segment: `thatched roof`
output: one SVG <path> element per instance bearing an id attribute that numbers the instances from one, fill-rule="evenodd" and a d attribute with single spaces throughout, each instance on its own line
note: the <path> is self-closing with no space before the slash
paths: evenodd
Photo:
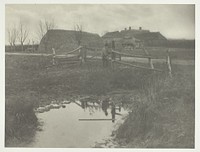
<path id="1" fill-rule="evenodd" d="M 38 50 L 39 52 L 52 53 L 52 48 L 55 48 L 57 54 L 71 51 L 79 46 L 76 38 L 77 33 L 78 33 L 77 31 L 69 30 L 61 30 L 55 29 L 57 30 L 49 30 L 42 39 L 39 46 Z M 102 48 L 104 44 L 102 39 L 98 34 L 94 34 L 85 32 L 82 32 L 81 45 L 83 46 L 95 48 L 94 47 Z"/>
<path id="2" fill-rule="evenodd" d="M 141 29 L 143 30 L 136 29 L 133 29 L 129 30 L 123 30 L 120 32 L 123 36 L 127 35 L 132 36 L 138 34 L 147 33 L 151 32 L 149 30 L 145 30 Z"/>
<path id="3" fill-rule="evenodd" d="M 128 36 L 129 37 L 131 37 L 136 38 L 136 39 L 145 41 L 146 40 L 168 40 L 159 32 L 151 32 L 148 30 L 137 30 L 134 29 L 130 30 L 124 30 L 120 32 L 116 31 L 118 32 L 110 32 L 106 33 L 103 37 L 102 35 L 102 38 L 121 38 L 123 39 Z"/>
<path id="4" fill-rule="evenodd" d="M 115 32 L 109 32 L 102 36 L 102 38 L 114 38 L 112 37 L 116 38 L 120 38 L 124 36 L 118 31 L 113 31 Z"/>
<path id="5" fill-rule="evenodd" d="M 134 37 L 138 39 L 146 41 L 144 40 L 168 40 L 159 32 L 150 32 L 148 33 L 143 33 L 134 35 Z"/>
<path id="6" fill-rule="evenodd" d="M 120 31 L 108 32 L 104 35 L 103 34 L 102 38 L 123 38 L 127 36 L 132 37 L 134 37 L 134 35 L 139 34 L 145 33 L 149 33 L 151 31 L 147 30 L 137 30 L 134 29 L 130 30 L 123 30 L 119 32 Z"/>

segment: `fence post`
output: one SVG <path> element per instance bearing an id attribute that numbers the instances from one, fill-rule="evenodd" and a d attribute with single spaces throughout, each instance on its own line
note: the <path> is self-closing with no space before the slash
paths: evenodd
<path id="1" fill-rule="evenodd" d="M 154 64 L 153 66 L 152 59 L 151 58 L 147 58 L 149 59 L 149 62 L 151 69 L 154 69 Z"/>
<path id="2" fill-rule="evenodd" d="M 79 52 L 79 56 L 78 54 L 80 62 L 80 67 L 82 65 L 83 61 L 82 52 L 80 51 L 82 51 L 80 47 L 78 51 Z"/>
<path id="3" fill-rule="evenodd" d="M 56 49 L 52 48 L 53 53 L 52 56 L 53 56 L 52 60 L 52 64 L 55 65 L 55 53 L 56 55 L 55 50 Z"/>
<path id="4" fill-rule="evenodd" d="M 167 57 L 166 61 L 167 59 L 167 63 L 169 75 L 172 79 L 172 73 L 171 62 L 170 53 L 170 49 L 168 49 L 167 52 Z"/>
<path id="5" fill-rule="evenodd" d="M 95 50 L 95 56 L 94 54 L 95 58 L 99 55 L 97 55 L 98 51 L 96 47 Z"/>
<path id="6" fill-rule="evenodd" d="M 145 48 L 144 46 L 143 49 L 146 55 L 149 55 L 149 53 Z"/>
<path id="7" fill-rule="evenodd" d="M 115 51 L 114 53 L 112 49 L 111 54 L 111 66 L 113 70 L 114 68 L 114 63 L 116 56 Z"/>

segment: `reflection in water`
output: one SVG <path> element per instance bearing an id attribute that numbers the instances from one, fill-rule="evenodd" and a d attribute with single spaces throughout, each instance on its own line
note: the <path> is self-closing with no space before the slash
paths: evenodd
<path id="1" fill-rule="evenodd" d="M 107 110 L 109 107 L 109 99 L 107 98 L 103 100 L 102 103 L 102 109 L 107 117 L 108 114 Z"/>
<path id="2" fill-rule="evenodd" d="M 116 113 L 116 109 L 117 109 L 115 104 L 114 103 L 114 102 L 109 103 L 111 102 L 109 102 L 110 98 L 106 98 L 103 100 L 102 101 L 101 107 L 103 111 L 105 114 L 105 116 L 108 116 L 108 109 L 110 105 L 111 107 L 111 114 L 112 118 L 111 119 L 114 124 L 115 121 L 115 115 L 121 115 L 120 113 Z M 79 102 L 81 102 L 81 105 L 76 101 L 74 101 L 75 103 L 83 108 L 84 110 L 88 108 L 89 107 L 90 114 L 94 113 L 95 111 L 96 109 L 97 110 L 100 105 L 99 103 L 98 106 L 95 106 L 95 102 L 92 102 L 93 105 L 88 105 L 88 101 L 85 101 L 83 100 Z M 121 105 L 119 105 L 118 108 L 119 112 L 121 112 Z M 81 119 L 81 120 L 85 120 L 84 119 Z M 89 119 L 85 119 L 86 120 L 87 120 Z M 98 120 L 100 119 L 95 119 Z M 107 119 L 102 119 L 105 120 Z M 95 110 L 93 109 L 95 108 Z M 108 120 L 110 120 L 109 118 Z"/>
<path id="3" fill-rule="evenodd" d="M 111 110 L 112 118 L 112 122 L 115 122 L 115 116 L 116 112 L 115 109 L 116 111 L 115 106 L 112 102 L 111 108 L 112 106 Z"/>
<path id="4" fill-rule="evenodd" d="M 68 148 L 73 147 L 81 147 L 79 148 L 87 147 L 93 147 L 95 142 L 100 142 L 104 139 L 110 136 L 113 130 L 116 129 L 117 125 L 122 122 L 121 116 L 118 117 L 119 114 L 116 113 L 116 110 L 121 109 L 120 114 L 124 115 L 128 112 L 118 107 L 108 100 L 100 102 L 91 102 L 84 100 L 81 101 L 74 101 L 67 104 L 63 104 L 66 108 L 54 109 L 49 110 L 51 111 L 41 113 L 37 113 L 37 117 L 38 117 L 40 121 L 44 123 L 43 127 L 41 131 L 36 132 L 35 141 L 28 146 L 33 147 L 64 147 Z M 78 121 L 82 119 L 85 121 Z"/>

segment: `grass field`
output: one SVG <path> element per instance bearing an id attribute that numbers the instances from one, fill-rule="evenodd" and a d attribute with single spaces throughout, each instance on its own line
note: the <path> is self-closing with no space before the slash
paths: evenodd
<path id="1" fill-rule="evenodd" d="M 172 59 L 185 60 L 194 60 L 195 56 L 195 49 L 193 48 L 170 48 L 170 55 Z M 169 49 L 168 48 L 158 47 L 146 47 L 146 49 L 148 52 L 150 56 L 161 58 L 166 58 L 167 54 L 167 52 L 165 52 Z M 136 49 L 131 51 L 125 50 L 123 51 L 124 53 L 138 55 L 146 55 L 145 51 L 142 49 Z M 94 55 L 101 56 L 101 52 L 100 51 L 94 52 L 96 51 L 88 51 L 89 56 L 90 55 Z M 120 52 L 122 51 L 120 50 L 116 50 Z"/>
<path id="2" fill-rule="evenodd" d="M 194 88 L 195 84 L 194 75 L 194 66 L 188 65 L 173 65 L 173 78 L 169 79 L 167 73 L 156 73 L 144 70 L 131 68 L 118 67 L 113 70 L 109 68 L 102 68 L 101 60 L 95 61 L 87 61 L 83 66 L 75 65 L 62 65 L 46 68 L 47 66 L 51 65 L 51 58 L 47 57 L 19 56 L 6 56 L 6 79 L 5 81 L 6 87 L 6 146 L 15 146 L 31 139 L 29 135 L 33 136 L 38 125 L 37 119 L 33 111 L 34 107 L 47 104 L 53 100 L 60 100 L 60 101 L 81 95 L 83 96 L 88 95 L 104 96 L 109 94 L 117 102 L 121 101 L 129 104 L 132 112 L 129 115 L 122 126 L 115 132 L 117 141 L 122 145 L 130 147 L 194 147 L 194 107 L 195 103 Z M 194 51 L 185 49 L 179 50 L 176 49 L 174 58 L 188 59 L 193 59 Z M 108 93 L 117 90 L 123 90 L 129 93 L 116 96 Z M 150 53 L 157 53 L 158 49 L 154 48 Z M 158 69 L 164 66 L 157 64 Z M 180 51 L 187 52 L 181 54 Z M 130 93 L 131 90 L 135 93 Z"/>

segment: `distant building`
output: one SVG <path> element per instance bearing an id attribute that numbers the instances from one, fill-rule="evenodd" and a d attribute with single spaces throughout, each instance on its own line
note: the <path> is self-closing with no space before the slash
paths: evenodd
<path id="1" fill-rule="evenodd" d="M 38 50 L 38 52 L 52 53 L 52 48 L 55 48 L 56 52 L 56 54 L 62 54 L 66 52 L 71 51 L 79 46 L 77 41 L 76 38 L 78 31 L 70 30 L 53 29 L 48 31 L 41 40 Z M 97 34 L 90 33 L 86 32 L 83 31 L 81 37 L 81 44 L 79 45 L 84 46 L 90 48 L 102 48 L 104 45 L 102 38 Z"/>
<path id="2" fill-rule="evenodd" d="M 33 45 L 29 44 L 26 44 L 22 47 L 24 48 L 24 52 L 37 52 L 39 45 L 40 44 L 31 44 Z M 18 52 L 22 52 L 22 49 L 21 44 L 20 46 L 19 44 L 15 46 L 15 50 L 12 46 L 8 45 L 5 46 L 5 51 L 8 52 L 15 52 L 13 51 Z"/>
<path id="3" fill-rule="evenodd" d="M 131 49 L 138 48 L 142 47 L 143 45 L 148 46 L 158 45 L 159 44 L 166 43 L 167 39 L 159 32 L 151 32 L 148 30 L 143 30 L 142 27 L 139 27 L 139 29 L 131 29 L 131 27 L 127 28 L 129 29 L 126 28 L 123 30 L 119 32 L 120 31 L 109 32 L 102 36 L 104 43 L 111 43 L 109 42 L 114 41 L 119 44 L 117 45 L 120 46 L 116 48 L 120 49 L 123 48 L 127 48 Z"/>
<path id="4" fill-rule="evenodd" d="M 127 50 L 133 50 L 133 49 L 142 47 L 142 45 L 143 45 L 141 40 L 137 39 L 134 37 L 129 36 L 125 36 L 121 41 L 122 47 Z"/>

